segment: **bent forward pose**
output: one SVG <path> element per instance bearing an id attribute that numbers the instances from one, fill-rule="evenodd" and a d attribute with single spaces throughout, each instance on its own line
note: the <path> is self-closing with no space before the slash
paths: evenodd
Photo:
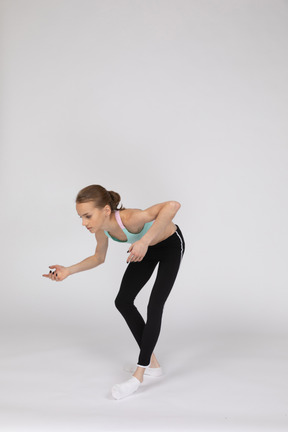
<path id="1" fill-rule="evenodd" d="M 146 210 L 118 208 L 121 199 L 119 194 L 113 191 L 108 191 L 100 185 L 91 185 L 81 189 L 76 198 L 76 210 L 82 220 L 82 224 L 91 232 L 95 234 L 97 244 L 95 254 L 77 264 L 67 267 L 56 265 L 48 266 L 55 271 L 42 275 L 56 281 L 61 281 L 72 274 L 93 268 L 105 262 L 109 238 L 118 242 L 131 243 L 127 260 L 128 266 L 124 274 L 118 294 L 115 300 L 115 305 L 123 316 L 139 346 L 140 350 L 136 369 L 131 378 L 123 383 L 113 386 L 112 394 L 115 399 L 119 399 L 134 393 L 143 381 L 144 374 L 155 375 L 161 375 L 161 367 L 153 352 L 160 334 L 161 324 L 164 305 L 169 295 L 175 281 L 185 249 L 185 242 L 179 226 L 172 222 L 181 205 L 176 201 L 169 201 L 154 205 Z M 148 302 L 146 323 L 134 304 L 135 298 L 151 276 L 158 262 L 159 264 L 156 279 Z"/>

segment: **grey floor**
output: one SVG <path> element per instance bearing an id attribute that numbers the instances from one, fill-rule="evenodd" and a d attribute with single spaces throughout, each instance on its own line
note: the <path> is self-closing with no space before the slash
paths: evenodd
<path id="1" fill-rule="evenodd" d="M 44 330 L 24 328 L 8 332 L 1 338 L 0 385 L 0 431 L 119 431 L 245 431 L 288 431 L 288 381 L 287 366 L 288 354 L 287 337 L 278 335 L 211 335 L 190 337 L 189 343 L 179 339 L 172 345 L 170 340 L 163 337 L 157 354 L 166 374 L 160 378 L 146 377 L 136 394 L 116 402 L 111 395 L 111 386 L 129 378 L 123 367 L 134 361 L 135 351 L 131 346 L 125 351 L 110 349 L 105 335 L 99 339 L 84 329 L 80 331 L 67 330 L 67 334 Z"/>

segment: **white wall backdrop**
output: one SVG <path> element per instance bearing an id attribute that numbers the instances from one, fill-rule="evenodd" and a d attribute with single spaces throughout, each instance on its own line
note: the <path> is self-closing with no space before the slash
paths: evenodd
<path id="1" fill-rule="evenodd" d="M 51 382 L 51 395 L 27 392 L 39 378 L 36 368 L 49 363 L 69 385 L 92 352 L 89 380 L 96 360 L 107 364 L 130 349 L 136 360 L 138 355 L 136 344 L 114 302 L 126 264 L 126 246 L 110 241 L 106 263 L 101 267 L 74 275 L 59 283 L 41 277 L 53 264 L 72 265 L 93 254 L 96 247 L 95 237 L 83 228 L 75 208 L 75 199 L 79 190 L 90 184 L 98 184 L 119 192 L 126 207 L 142 208 L 171 199 L 180 200 L 182 207 L 175 219 L 186 239 L 186 251 L 177 280 L 165 306 L 159 348 L 173 361 L 182 370 L 184 391 L 189 378 L 183 374 L 192 367 L 187 347 L 198 347 L 194 343 L 208 337 L 209 344 L 197 351 L 199 382 L 191 381 L 189 397 L 177 405 L 178 414 L 172 415 L 176 392 L 165 390 L 163 407 L 158 405 L 156 423 L 166 431 L 182 425 L 187 431 L 193 407 L 195 420 L 207 422 L 205 431 L 225 430 L 227 405 L 233 399 L 235 413 L 244 404 L 248 412 L 246 420 L 236 416 L 244 431 L 256 430 L 261 422 L 271 431 L 287 420 L 287 405 L 277 390 L 283 381 L 284 364 L 272 367 L 280 373 L 273 383 L 266 362 L 259 366 L 259 359 L 281 353 L 287 336 L 288 180 L 287 104 L 288 90 L 288 2 L 281 0 L 1 0 L 1 73 L 0 77 L 1 141 L 0 180 L 1 202 L 1 295 L 0 310 L 2 366 L 7 382 L 0 405 L 6 407 L 6 424 L 32 416 L 27 431 L 40 430 L 33 416 L 36 408 L 41 423 L 51 400 L 55 401 L 55 419 L 64 409 L 55 395 L 55 378 Z M 215 336 L 228 335 L 231 344 L 218 344 L 221 362 L 211 364 L 225 367 L 226 385 L 239 398 L 234 400 L 228 390 L 219 396 L 219 373 L 209 380 L 213 388 L 203 386 L 201 366 L 208 366 Z M 248 346 L 255 352 L 255 363 L 242 366 L 243 378 L 253 374 L 249 383 L 233 387 L 224 360 L 224 349 L 244 356 Z M 63 372 L 59 364 L 57 347 L 68 340 L 86 344 L 81 366 L 73 351 L 62 352 Z M 119 417 L 125 430 L 129 430 L 130 410 L 108 412 L 111 430 L 116 430 Z M 135 301 L 144 316 L 153 278 Z M 268 382 L 265 391 L 259 387 L 260 400 L 250 385 L 259 372 L 259 383 Z M 251 335 L 263 341 L 263 351 L 256 353 L 254 341 L 242 346 L 238 341 L 248 341 Z M 88 401 L 76 388 L 75 414 Z M 14 394 L 9 396 L 10 387 L 5 367 L 15 379 Z M 149 416 L 133 419 L 146 425 L 155 405 L 148 408 Z M 43 390 L 50 376 L 42 366 Z M 89 413 L 77 416 L 81 428 Z M 163 423 L 170 402 L 171 421 Z M 268 348 L 265 337 L 280 343 Z M 28 348 L 33 345 L 35 353 L 32 364 Z M 192 389 L 196 389 L 192 404 L 188 403 Z M 103 389 L 107 386 L 107 376 L 103 381 Z M 27 412 L 19 408 L 27 403 Z M 221 411 L 223 422 L 218 424 Z"/>
<path id="2" fill-rule="evenodd" d="M 287 162 L 288 156 L 287 133 L 287 26 L 288 12 L 287 1 L 139 1 L 135 0 L 61 1 L 10 0 L 1 2 L 1 197 L 2 281 L 1 320 L 6 324 L 69 322 L 79 325 L 84 320 L 111 319 L 110 301 L 114 299 L 125 266 L 126 250 L 112 243 L 104 267 L 74 276 L 58 284 L 41 277 L 51 264 L 71 265 L 93 254 L 96 240 L 81 225 L 74 203 L 77 192 L 87 184 L 101 184 L 120 193 L 125 206 L 142 208 L 169 199 L 178 199 L 183 205 L 175 220 L 181 228 L 186 239 L 186 254 L 172 300 L 166 303 L 170 318 L 182 327 L 184 316 L 192 331 L 209 330 L 287 331 Z"/>

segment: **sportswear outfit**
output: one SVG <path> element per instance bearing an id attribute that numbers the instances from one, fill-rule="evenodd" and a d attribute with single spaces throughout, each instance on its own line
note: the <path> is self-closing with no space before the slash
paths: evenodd
<path id="1" fill-rule="evenodd" d="M 174 233 L 166 239 L 152 246 L 149 246 L 144 258 L 139 262 L 130 262 L 123 276 L 119 291 L 115 300 L 115 305 L 126 321 L 130 329 L 140 348 L 137 366 L 146 367 L 150 366 L 150 359 L 158 339 L 160 333 L 162 317 L 164 306 L 174 284 L 185 250 L 185 242 L 181 231 L 178 225 L 176 225 L 177 229 Z M 150 296 L 147 308 L 147 319 L 146 323 L 134 304 L 134 300 L 140 291 L 149 280 L 157 264 L 159 264 L 155 281 Z M 141 239 L 152 225 L 154 221 L 146 223 L 140 233 L 135 234 L 128 231 L 124 226 L 121 220 L 120 211 L 115 212 L 116 220 L 128 239 L 123 243 L 133 243 Z M 106 231 L 104 231 L 106 235 L 116 241 L 121 241 L 113 237 Z"/>

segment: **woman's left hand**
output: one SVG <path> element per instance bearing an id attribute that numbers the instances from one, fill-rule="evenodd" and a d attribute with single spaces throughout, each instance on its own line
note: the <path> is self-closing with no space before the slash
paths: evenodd
<path id="1" fill-rule="evenodd" d="M 130 254 L 127 260 L 127 263 L 132 262 L 140 262 L 144 257 L 148 249 L 148 244 L 147 244 L 141 240 L 139 240 L 137 241 L 131 245 L 127 253 L 130 252 Z"/>

